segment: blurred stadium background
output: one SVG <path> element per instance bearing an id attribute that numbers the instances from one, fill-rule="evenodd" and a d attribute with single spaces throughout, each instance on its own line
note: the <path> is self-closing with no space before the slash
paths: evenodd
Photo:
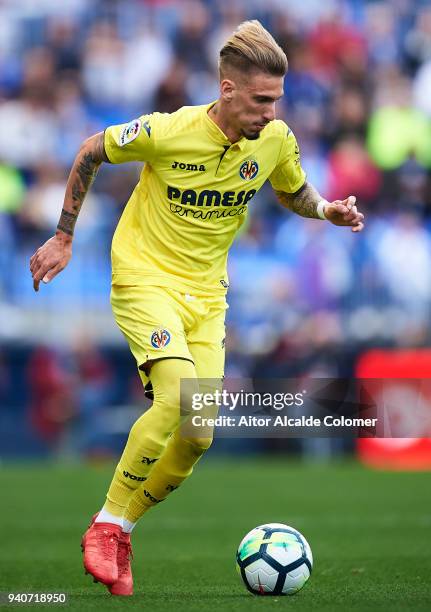
<path id="1" fill-rule="evenodd" d="M 1 0 L 0 5 L 0 337 L 1 458 L 50 457 L 69 459 L 116 456 L 134 419 L 146 404 L 131 356 L 110 312 L 110 242 L 113 230 L 139 174 L 139 165 L 104 166 L 83 208 L 74 244 L 74 258 L 65 272 L 35 295 L 29 271 L 29 256 L 54 232 L 62 202 L 67 174 L 82 140 L 95 132 L 153 110 L 170 112 L 185 104 L 202 104 L 218 97 L 216 58 L 221 42 L 243 19 L 259 18 L 285 49 L 289 60 L 284 99 L 277 110 L 297 135 L 307 176 L 329 200 L 355 193 L 367 217 L 367 229 L 360 235 L 322 223 L 302 219 L 279 207 L 269 187 L 253 200 L 248 224 L 231 251 L 226 376 L 247 377 L 353 377 L 363 353 L 375 347 L 397 350 L 426 348 L 430 345 L 431 265 L 431 7 L 426 0 L 363 1 L 359 0 L 246 0 L 102 0 Z M 333 441 L 287 442 L 278 449 L 324 457 L 352 451 L 352 443 Z M 252 440 L 215 445 L 214 451 L 278 450 L 276 444 Z"/>

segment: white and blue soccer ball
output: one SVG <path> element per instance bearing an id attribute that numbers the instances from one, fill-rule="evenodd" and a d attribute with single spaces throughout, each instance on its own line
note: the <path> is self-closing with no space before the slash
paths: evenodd
<path id="1" fill-rule="evenodd" d="M 256 527 L 245 536 L 238 547 L 237 556 L 237 568 L 247 589 L 252 593 L 258 595 L 292 595 L 301 589 L 308 580 L 312 572 L 313 560 L 311 549 L 307 541 L 301 533 L 288 525 L 277 523 L 271 523 Z"/>

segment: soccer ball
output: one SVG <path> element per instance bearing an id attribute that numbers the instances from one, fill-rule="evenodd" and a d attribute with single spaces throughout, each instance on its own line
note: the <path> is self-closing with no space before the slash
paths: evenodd
<path id="1" fill-rule="evenodd" d="M 292 595 L 301 589 L 307 581 L 311 574 L 313 563 L 311 548 L 302 534 L 292 527 L 278 523 L 271 523 L 257 527 L 249 532 L 240 543 L 237 553 L 237 568 L 247 589 L 252 593 L 258 595 Z"/>

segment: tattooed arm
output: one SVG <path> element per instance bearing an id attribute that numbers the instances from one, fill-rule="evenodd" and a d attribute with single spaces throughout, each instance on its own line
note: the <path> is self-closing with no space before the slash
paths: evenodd
<path id="1" fill-rule="evenodd" d="M 317 211 L 317 205 L 323 199 L 314 187 L 310 183 L 306 182 L 296 193 L 291 194 L 277 190 L 276 194 L 280 202 L 283 206 L 300 215 L 301 216 L 311 218 L 319 218 Z"/>
<path id="2" fill-rule="evenodd" d="M 283 206 L 304 217 L 317 219 L 321 218 L 325 218 L 336 225 L 343 226 L 351 226 L 353 232 L 358 232 L 362 230 L 364 226 L 363 221 L 365 216 L 356 209 L 356 196 L 350 196 L 344 200 L 336 200 L 333 202 L 328 202 L 322 198 L 315 188 L 310 183 L 306 182 L 296 193 L 292 194 L 280 191 L 276 191 L 276 195 Z"/>
<path id="3" fill-rule="evenodd" d="M 41 247 L 36 252 L 30 259 L 30 268 L 33 279 L 33 288 L 38 291 L 41 279 L 47 283 L 66 267 L 72 255 L 72 241 L 76 222 L 85 197 L 96 176 L 102 162 L 108 162 L 104 147 L 104 133 L 100 132 L 86 140 L 81 147 L 72 167 L 67 183 L 63 207 L 55 235 L 51 238 Z"/>
<path id="4" fill-rule="evenodd" d="M 62 211 L 58 225 L 56 235 L 61 233 L 73 236 L 75 224 L 85 197 L 96 176 L 102 162 L 108 162 L 104 147 L 104 134 L 101 132 L 86 140 L 83 144 L 76 158 L 69 176 L 66 188 L 66 192 Z"/>

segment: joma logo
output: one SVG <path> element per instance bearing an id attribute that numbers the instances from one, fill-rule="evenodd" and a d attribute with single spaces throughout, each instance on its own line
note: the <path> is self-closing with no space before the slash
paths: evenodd
<path id="1" fill-rule="evenodd" d="M 144 495 L 153 503 L 159 503 L 164 500 L 162 500 L 158 499 L 153 496 L 145 489 L 144 490 Z"/>
<path id="2" fill-rule="evenodd" d="M 129 473 L 129 472 L 124 470 L 123 473 L 123 475 L 127 478 L 131 478 L 129 479 L 134 480 L 142 482 L 146 480 L 148 478 L 139 476 Z"/>
<path id="3" fill-rule="evenodd" d="M 171 166 L 174 170 L 178 168 L 182 170 L 193 171 L 198 171 L 202 172 L 206 170 L 205 166 L 202 164 L 199 165 L 191 163 L 184 163 L 175 161 Z"/>

